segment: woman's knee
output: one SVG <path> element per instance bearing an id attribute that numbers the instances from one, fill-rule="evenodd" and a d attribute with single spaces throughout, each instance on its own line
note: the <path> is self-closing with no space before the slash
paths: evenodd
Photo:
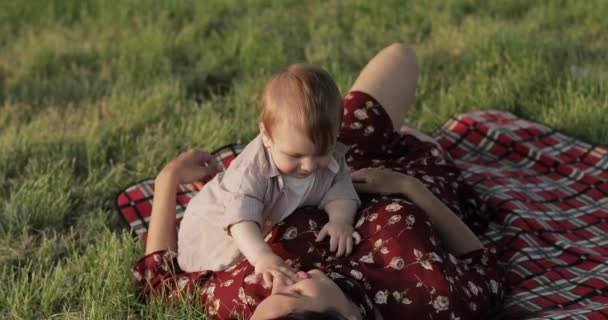
<path id="1" fill-rule="evenodd" d="M 353 91 L 361 91 L 369 94 L 377 100 L 383 107 L 391 119 L 394 129 L 397 129 L 403 121 L 413 101 L 416 89 L 418 74 L 418 67 L 414 50 L 402 43 L 393 43 L 380 51 L 375 57 L 371 59 L 367 65 L 362 71 L 351 89 Z"/>
<path id="2" fill-rule="evenodd" d="M 417 70 L 417 61 L 416 56 L 414 50 L 403 43 L 395 42 L 384 48 L 383 51 L 385 51 L 389 54 L 396 56 L 398 58 L 397 62 L 404 67 L 410 67 L 414 66 Z"/>

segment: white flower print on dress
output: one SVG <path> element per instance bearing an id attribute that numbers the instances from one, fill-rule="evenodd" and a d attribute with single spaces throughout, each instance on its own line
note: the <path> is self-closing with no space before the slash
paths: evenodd
<path id="1" fill-rule="evenodd" d="M 434 181 L 435 180 L 431 177 L 427 175 L 424 175 L 422 178 L 422 180 L 429 183 L 433 183 Z"/>
<path id="2" fill-rule="evenodd" d="M 226 281 L 221 284 L 221 287 L 229 287 L 233 282 L 234 284 L 234 280 L 230 279 Z"/>
<path id="3" fill-rule="evenodd" d="M 487 266 L 488 260 L 488 259 L 487 255 L 483 254 L 481 258 L 481 263 L 485 266 Z"/>
<path id="4" fill-rule="evenodd" d="M 406 219 L 407 223 L 407 225 L 411 227 L 415 222 L 415 218 L 412 214 L 408 215 Z"/>
<path id="5" fill-rule="evenodd" d="M 498 281 L 497 283 L 494 279 L 490 280 L 490 284 L 492 293 L 497 294 L 499 288 Z"/>
<path id="6" fill-rule="evenodd" d="M 380 248 L 383 244 L 383 240 L 381 239 L 377 239 L 374 243 L 374 248 Z"/>
<path id="7" fill-rule="evenodd" d="M 247 303 L 247 301 L 245 297 L 244 287 L 240 287 L 238 291 L 238 297 L 243 303 Z"/>
<path id="8" fill-rule="evenodd" d="M 180 291 L 183 290 L 188 282 L 189 279 L 186 277 L 180 277 L 178 280 L 177 284 Z"/>
<path id="9" fill-rule="evenodd" d="M 364 130 L 363 134 L 365 135 L 363 136 L 368 136 L 372 134 L 375 131 L 373 126 L 367 126 Z"/>
<path id="10" fill-rule="evenodd" d="M 469 308 L 474 311 L 478 310 L 477 309 L 477 307 L 475 303 L 474 302 L 470 302 L 469 304 Z"/>
<path id="11" fill-rule="evenodd" d="M 350 274 L 351 274 L 355 279 L 360 280 L 362 279 L 363 275 L 360 271 L 355 270 L 351 270 Z"/>
<path id="12" fill-rule="evenodd" d="M 404 207 L 397 203 L 391 203 L 385 207 L 385 210 L 389 212 L 394 212 L 399 210 Z"/>
<path id="13" fill-rule="evenodd" d="M 362 256 L 359 260 L 361 262 L 370 264 L 374 263 L 374 261 L 372 253 L 371 252 L 366 255 Z"/>
<path id="14" fill-rule="evenodd" d="M 292 240 L 293 239 L 297 236 L 298 232 L 297 228 L 295 227 L 289 227 L 284 233 L 282 237 L 282 239 L 288 240 Z"/>
<path id="15" fill-rule="evenodd" d="M 365 108 L 370 108 L 374 106 L 374 105 L 373 101 L 366 101 L 365 106 L 367 107 Z"/>
<path id="16" fill-rule="evenodd" d="M 469 288 L 469 289 L 474 295 L 478 295 L 479 293 L 478 287 L 473 283 L 470 281 L 468 281 L 467 284 Z"/>
<path id="17" fill-rule="evenodd" d="M 401 215 L 397 214 L 392 216 L 389 218 L 388 224 L 391 225 L 396 223 L 400 221 L 402 217 Z"/>
<path id="18" fill-rule="evenodd" d="M 311 230 L 316 230 L 318 228 L 318 224 L 313 220 L 311 219 L 310 218 L 308 222 Z"/>
<path id="19" fill-rule="evenodd" d="M 425 260 L 423 261 L 421 261 L 421 266 L 425 269 L 429 270 L 433 270 L 433 268 L 430 262 Z"/>
<path id="20" fill-rule="evenodd" d="M 383 246 L 380 251 L 382 254 L 387 254 L 389 253 L 389 249 L 387 247 Z"/>
<path id="21" fill-rule="evenodd" d="M 431 252 L 428 254 L 432 261 L 441 262 L 443 262 L 442 258 L 439 256 L 434 252 Z"/>
<path id="22" fill-rule="evenodd" d="M 397 301 L 400 301 L 401 300 L 401 296 L 400 292 L 396 291 L 395 290 L 392 294 L 393 298 Z"/>
<path id="23" fill-rule="evenodd" d="M 436 313 L 438 313 L 441 311 L 447 310 L 449 306 L 449 301 L 448 297 L 442 296 L 437 296 L 437 297 L 433 302 L 433 306 L 435 309 Z"/>
<path id="24" fill-rule="evenodd" d="M 374 302 L 377 304 L 386 304 L 387 302 L 387 293 L 384 291 L 378 291 L 375 296 L 374 298 Z"/>
<path id="25" fill-rule="evenodd" d="M 231 273 L 232 276 L 236 276 L 237 275 L 242 271 L 244 270 L 244 268 L 240 268 L 236 270 Z"/>
<path id="26" fill-rule="evenodd" d="M 481 266 L 477 265 L 474 266 L 476 272 L 480 274 L 481 275 L 485 275 L 485 271 L 484 270 Z"/>
<path id="27" fill-rule="evenodd" d="M 216 288 L 215 284 L 212 284 L 208 286 L 206 291 L 207 295 L 207 297 L 209 300 L 213 299 L 214 295 L 215 288 Z"/>
<path id="28" fill-rule="evenodd" d="M 396 270 L 402 270 L 405 265 L 403 258 L 399 257 L 393 257 L 390 263 L 389 264 L 390 267 Z"/>
<path id="29" fill-rule="evenodd" d="M 244 278 L 244 282 L 247 284 L 254 284 L 258 283 L 259 279 L 256 275 L 257 274 L 252 273 Z"/>
<path id="30" fill-rule="evenodd" d="M 354 228 L 356 229 L 360 227 L 363 223 L 366 220 L 362 217 L 359 219 L 358 219 L 357 223 L 356 223 Z"/>
<path id="31" fill-rule="evenodd" d="M 367 220 L 371 222 L 377 219 L 378 215 L 377 213 L 375 213 L 371 214 L 367 219 L 369 219 Z"/>
<path id="32" fill-rule="evenodd" d="M 368 117 L 367 113 L 365 109 L 358 109 L 354 111 L 354 116 L 359 120 L 364 120 L 368 118 Z"/>
<path id="33" fill-rule="evenodd" d="M 362 128 L 362 124 L 360 122 L 354 121 L 355 122 L 351 123 L 350 128 L 356 130 L 360 129 Z"/>
<path id="34" fill-rule="evenodd" d="M 452 264 L 456 265 L 457 264 L 457 260 L 454 255 L 453 256 L 450 252 L 448 255 L 448 256 Z"/>
<path id="35" fill-rule="evenodd" d="M 450 320 L 461 320 L 461 318 L 456 316 L 455 315 L 453 312 L 450 314 Z"/>

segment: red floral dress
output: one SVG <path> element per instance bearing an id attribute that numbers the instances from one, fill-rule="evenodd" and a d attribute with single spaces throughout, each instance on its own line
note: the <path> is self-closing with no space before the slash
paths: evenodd
<path id="1" fill-rule="evenodd" d="M 373 319 L 373 308 L 377 308 L 385 319 L 399 319 L 405 314 L 414 319 L 477 319 L 501 302 L 504 292 L 504 276 L 496 261 L 494 248 L 486 248 L 455 257 L 442 246 L 426 214 L 410 201 L 395 195 L 362 195 L 362 204 L 356 220 L 355 228 L 363 239 L 349 257 L 336 258 L 329 255 L 329 240 L 315 244 L 316 235 L 327 221 L 327 216 L 323 211 L 312 208 L 301 208 L 273 228 L 267 239 L 273 251 L 285 259 L 287 263 L 300 270 L 321 269 L 360 307 L 365 319 Z M 483 228 L 483 207 L 473 191 L 462 179 L 458 170 L 441 150 L 431 143 L 425 143 L 410 135 L 400 136 L 393 129 L 389 117 L 378 103 L 370 96 L 360 92 L 351 92 L 344 99 L 344 122 L 340 134 L 340 141 L 351 146 L 346 159 L 352 170 L 368 167 L 387 168 L 417 177 L 442 201 L 476 230 Z M 183 293 L 199 295 L 211 319 L 224 319 L 249 318 L 257 304 L 270 294 L 270 289 L 264 287 L 254 274 L 254 269 L 246 259 L 224 271 L 188 273 L 179 270 L 174 253 L 163 251 L 144 256 L 135 263 L 133 273 L 139 284 L 139 292 L 147 298 L 164 295 L 169 299 Z"/>

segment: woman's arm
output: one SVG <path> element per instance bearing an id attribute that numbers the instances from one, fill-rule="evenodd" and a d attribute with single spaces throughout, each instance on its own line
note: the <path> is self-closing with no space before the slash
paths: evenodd
<path id="1" fill-rule="evenodd" d="M 452 253 L 458 256 L 484 247 L 474 233 L 446 206 L 417 179 L 413 177 L 400 173 L 388 170 L 374 169 L 369 168 L 356 171 L 352 174 L 354 187 L 360 192 L 369 193 L 400 193 L 408 198 L 427 213 L 436 231 L 447 248 Z"/>
<path id="2" fill-rule="evenodd" d="M 161 171 L 155 180 L 155 188 L 151 216 L 146 243 L 145 255 L 160 250 L 177 250 L 176 235 L 176 191 L 179 184 L 194 182 L 211 175 L 215 173 L 215 170 L 205 165 L 213 160 L 213 156 L 205 152 L 198 150 L 190 150 L 181 154 L 175 159 L 168 163 Z"/>
<path id="3" fill-rule="evenodd" d="M 424 184 L 414 177 L 403 175 L 401 177 L 401 189 L 400 193 L 407 197 L 427 213 L 435 229 L 450 252 L 457 256 L 479 249 L 484 247 L 477 237 L 459 217 L 433 194 L 428 190 Z"/>

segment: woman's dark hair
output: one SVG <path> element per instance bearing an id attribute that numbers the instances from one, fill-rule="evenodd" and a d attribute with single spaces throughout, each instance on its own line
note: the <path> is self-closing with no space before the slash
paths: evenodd
<path id="1" fill-rule="evenodd" d="M 312 311 L 304 311 L 294 312 L 281 316 L 275 318 L 270 320 L 348 320 L 334 309 L 330 309 L 322 312 Z"/>

